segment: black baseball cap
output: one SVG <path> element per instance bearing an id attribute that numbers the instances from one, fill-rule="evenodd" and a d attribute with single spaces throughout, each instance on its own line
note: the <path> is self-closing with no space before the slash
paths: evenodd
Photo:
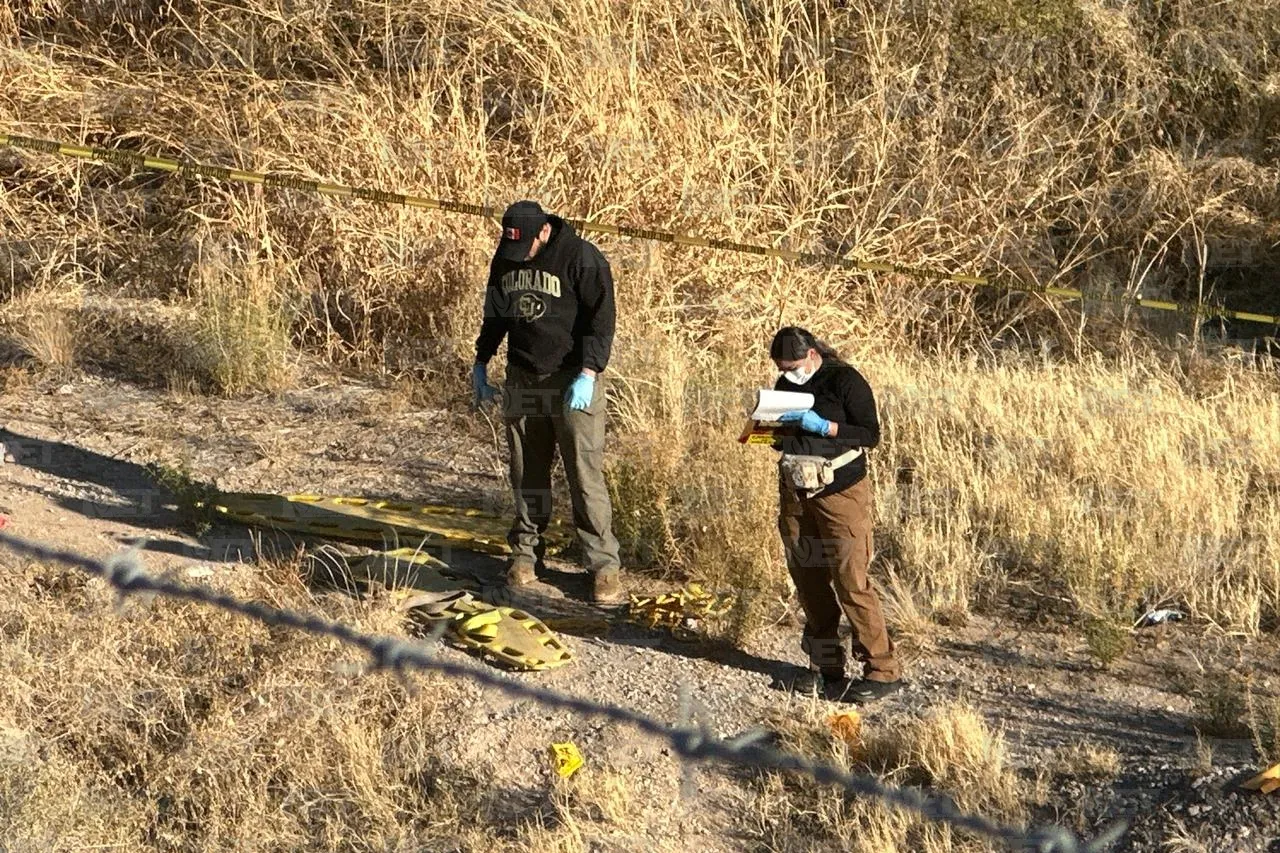
<path id="1" fill-rule="evenodd" d="M 514 203 L 507 208 L 502 218 L 502 235 L 497 252 L 498 256 L 508 261 L 525 261 L 533 242 L 548 219 L 548 215 L 536 201 L 523 200 Z"/>

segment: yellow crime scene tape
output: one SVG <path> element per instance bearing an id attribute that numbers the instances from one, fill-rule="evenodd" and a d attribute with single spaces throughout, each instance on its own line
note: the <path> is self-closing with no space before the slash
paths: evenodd
<path id="1" fill-rule="evenodd" d="M 1031 284 L 989 276 L 963 274 L 917 266 L 856 260 L 835 255 L 795 251 L 735 241 L 710 238 L 668 231 L 565 218 L 581 232 L 608 234 L 687 246 L 720 250 L 864 272 L 893 273 L 918 279 L 1003 288 L 1079 300 L 1127 305 L 1212 318 L 1219 317 L 1280 326 L 1280 316 L 1240 311 L 1198 303 L 1180 302 L 1110 294 L 1087 294 L 1080 289 Z M 219 180 L 298 190 L 327 196 L 355 198 L 377 203 L 466 214 L 494 219 L 501 214 L 496 207 L 323 182 L 280 173 L 262 173 L 145 154 L 132 151 L 71 144 L 10 134 L 0 134 L 0 145 L 20 149 L 115 164 L 127 168 L 159 170 L 184 175 L 197 175 Z"/>

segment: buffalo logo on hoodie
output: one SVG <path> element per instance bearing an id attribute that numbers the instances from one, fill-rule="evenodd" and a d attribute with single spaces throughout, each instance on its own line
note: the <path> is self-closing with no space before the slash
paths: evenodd
<path id="1" fill-rule="evenodd" d="M 536 293 L 521 293 L 515 302 L 515 315 L 517 319 L 526 322 L 532 322 L 542 317 L 546 311 L 546 305 L 542 297 Z"/>

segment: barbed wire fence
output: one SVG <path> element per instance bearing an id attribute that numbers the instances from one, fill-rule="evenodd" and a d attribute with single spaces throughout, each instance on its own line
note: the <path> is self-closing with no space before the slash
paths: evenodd
<path id="1" fill-rule="evenodd" d="M 363 651 L 370 657 L 373 671 L 386 670 L 406 680 L 411 670 L 467 679 L 496 689 L 513 698 L 531 700 L 544 706 L 628 725 L 667 743 L 690 772 L 693 762 L 717 760 L 749 769 L 793 772 L 889 806 L 914 812 L 927 821 L 949 825 L 1005 843 L 1012 849 L 1045 853 L 1102 853 L 1126 831 L 1128 823 L 1119 820 L 1090 842 L 1084 842 L 1062 827 L 1018 827 L 960 811 L 950 799 L 913 789 L 890 786 L 871 776 L 855 774 L 835 764 L 776 749 L 766 743 L 767 731 L 754 731 L 732 739 L 718 739 L 702 724 L 690 725 L 692 703 L 686 690 L 682 690 L 679 723 L 673 725 L 616 705 L 598 703 L 522 682 L 481 666 L 438 657 L 433 652 L 446 627 L 442 622 L 424 642 L 366 633 L 327 618 L 237 598 L 211 589 L 154 575 L 143 569 L 139 555 L 145 539 L 103 561 L 0 532 L 0 545 L 23 557 L 75 567 L 104 581 L 117 592 L 121 604 L 128 596 L 145 595 L 203 604 L 274 627 L 285 627 L 334 639 Z"/>

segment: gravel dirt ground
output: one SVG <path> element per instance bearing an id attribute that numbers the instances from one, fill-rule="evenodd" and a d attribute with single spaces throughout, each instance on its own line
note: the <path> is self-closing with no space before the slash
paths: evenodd
<path id="1" fill-rule="evenodd" d="M 153 461 L 182 465 L 225 490 L 360 495 L 456 504 L 504 512 L 509 505 L 499 425 L 469 411 L 463 399 L 421 404 L 402 391 L 370 387 L 318 373 L 307 387 L 282 394 L 235 401 L 188 397 L 91 376 L 27 384 L 0 395 L 0 436 L 10 460 L 0 466 L 0 510 L 14 534 L 101 556 L 145 536 L 145 563 L 154 570 L 190 570 L 216 584 L 219 574 L 251 572 L 258 541 L 245 528 L 217 526 L 199 539 L 181 532 L 142 466 Z M 910 646 L 909 688 L 863 711 L 864 726 L 888 726 L 946 701 L 968 700 L 1007 738 L 1013 761 L 1032 779 L 1057 748 L 1088 743 L 1115 750 L 1120 762 L 1113 779 L 1053 778 L 1048 805 L 1035 816 L 1086 833 L 1119 816 L 1135 820 L 1115 851 L 1280 851 L 1280 798 L 1238 789 L 1238 782 L 1262 768 L 1251 736 L 1198 738 L 1205 690 L 1225 672 L 1249 673 L 1262 695 L 1280 693 L 1280 660 L 1274 640 L 1247 640 L 1190 621 L 1139 630 L 1130 651 L 1107 669 L 1096 664 L 1078 630 L 1054 614 L 1051 595 L 1032 592 L 1028 602 L 971 617 L 963 627 L 942 627 Z M 752 848 L 751 817 L 739 814 L 733 781 L 712 770 L 696 774 L 694 799 L 677 810 L 680 769 L 662 745 L 626 728 L 545 709 L 460 682 L 455 696 L 457 726 L 439 745 L 460 767 L 500 752 L 516 810 L 528 780 L 545 771 L 547 744 L 572 739 L 590 761 L 624 769 L 643 811 L 616 841 L 619 849 L 634 849 L 638 838 L 713 851 Z M 615 620 L 608 628 L 564 630 L 576 661 L 558 670 L 514 676 L 555 689 L 676 721 L 680 686 L 687 685 L 704 720 L 720 735 L 738 734 L 779 715 L 810 713 L 815 702 L 779 688 L 802 662 L 794 616 L 757 636 L 745 649 L 682 641 Z M 573 564 L 551 560 L 541 581 L 511 597 L 496 587 L 502 564 L 496 558 L 457 552 L 445 558 L 471 571 L 478 596 L 509 600 L 544 618 L 609 615 L 584 603 L 586 580 Z M 665 588 L 656 578 L 627 575 L 632 592 Z"/>

